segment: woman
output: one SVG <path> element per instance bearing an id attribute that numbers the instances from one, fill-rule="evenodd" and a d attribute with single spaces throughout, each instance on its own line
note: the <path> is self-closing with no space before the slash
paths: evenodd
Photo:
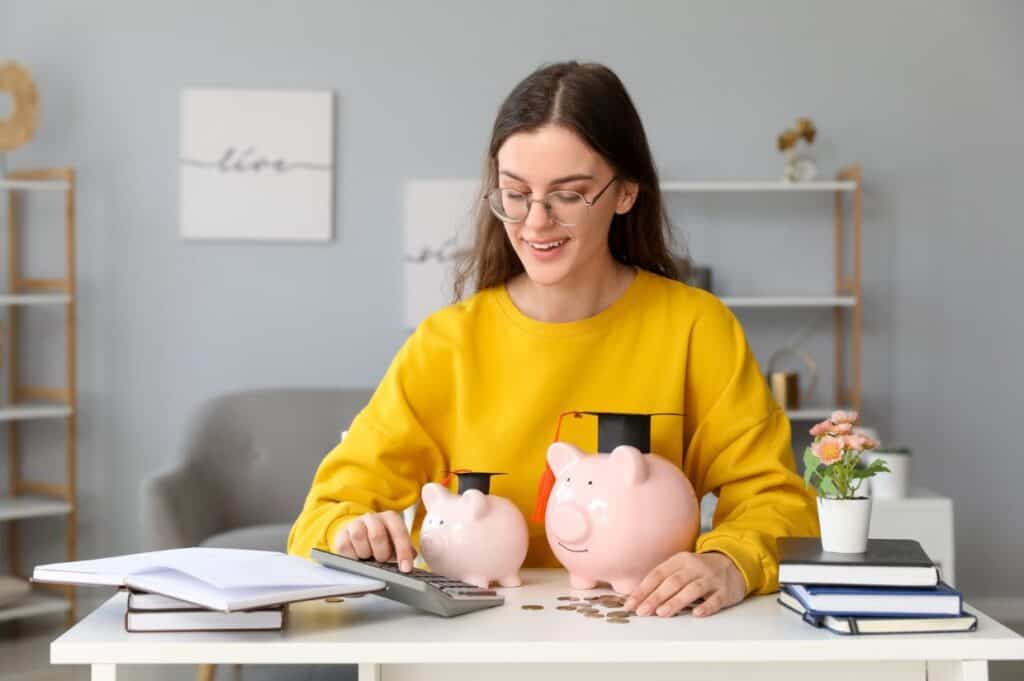
<path id="1" fill-rule="evenodd" d="M 602 65 L 567 62 L 541 68 L 519 84 L 502 104 L 493 127 L 474 246 L 457 269 L 455 303 L 424 320 L 399 351 L 367 407 L 356 417 L 345 440 L 324 458 L 289 540 L 289 552 L 304 556 L 315 546 L 353 557 L 395 560 L 409 570 L 416 550 L 398 511 L 416 503 L 421 486 L 457 469 L 510 472 L 494 481 L 492 492 L 510 499 L 529 517 L 558 414 L 580 409 L 629 413 L 676 412 L 683 418 L 663 418 L 651 428 L 652 452 L 680 463 L 700 498 L 710 491 L 719 497 L 713 530 L 699 538 L 694 551 L 677 554 L 653 570 L 630 595 L 625 607 L 667 617 L 703 598 L 692 614 L 704 617 L 741 601 L 748 594 L 777 590 L 776 536 L 818 534 L 814 501 L 794 469 L 788 419 L 772 399 L 738 322 L 713 295 L 678 282 L 656 171 L 640 119 L 618 76 Z M 557 567 L 541 526 L 532 525 L 526 567 Z M 593 451 L 593 437 L 584 419 L 567 419 L 559 437 Z M 476 293 L 462 299 L 469 282 Z"/>

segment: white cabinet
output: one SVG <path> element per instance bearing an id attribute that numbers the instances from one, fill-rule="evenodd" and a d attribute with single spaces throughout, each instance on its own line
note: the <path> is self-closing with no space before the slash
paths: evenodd
<path id="1" fill-rule="evenodd" d="M 951 499 L 921 487 L 912 486 L 910 496 L 900 499 L 874 499 L 869 534 L 871 538 L 915 538 L 939 567 L 942 579 L 950 585 L 955 585 L 955 562 L 953 504 Z"/>

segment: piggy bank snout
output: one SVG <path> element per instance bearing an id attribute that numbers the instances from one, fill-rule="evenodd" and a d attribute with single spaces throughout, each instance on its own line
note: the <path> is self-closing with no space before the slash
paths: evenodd
<path id="1" fill-rule="evenodd" d="M 577 543 L 586 539 L 590 530 L 590 523 L 585 511 L 574 504 L 561 504 L 554 508 L 550 522 L 551 529 L 558 539 L 571 543 Z"/>

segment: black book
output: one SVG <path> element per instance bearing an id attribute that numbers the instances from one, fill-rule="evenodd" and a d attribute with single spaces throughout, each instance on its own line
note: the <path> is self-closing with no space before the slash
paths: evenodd
<path id="1" fill-rule="evenodd" d="M 835 553 L 823 551 L 819 537 L 782 537 L 777 540 L 779 560 L 779 582 L 783 584 L 813 584 L 863 586 L 934 587 L 939 583 L 939 570 L 918 542 L 910 539 L 869 539 L 867 550 L 864 554 Z"/>

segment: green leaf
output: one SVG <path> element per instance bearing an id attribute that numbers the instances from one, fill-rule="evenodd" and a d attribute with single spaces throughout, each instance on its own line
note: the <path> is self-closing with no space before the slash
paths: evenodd
<path id="1" fill-rule="evenodd" d="M 805 472 L 808 470 L 816 470 L 821 463 L 819 459 L 814 455 L 813 451 L 810 447 L 806 447 L 804 453 L 803 461 L 805 468 Z"/>
<path id="2" fill-rule="evenodd" d="M 836 497 L 838 495 L 838 491 L 834 484 L 832 480 L 827 478 L 823 480 L 819 489 L 820 489 L 823 495 Z"/>
<path id="3" fill-rule="evenodd" d="M 868 469 L 877 473 L 886 472 L 891 472 L 887 464 L 884 460 L 878 459 L 874 459 Z"/>

